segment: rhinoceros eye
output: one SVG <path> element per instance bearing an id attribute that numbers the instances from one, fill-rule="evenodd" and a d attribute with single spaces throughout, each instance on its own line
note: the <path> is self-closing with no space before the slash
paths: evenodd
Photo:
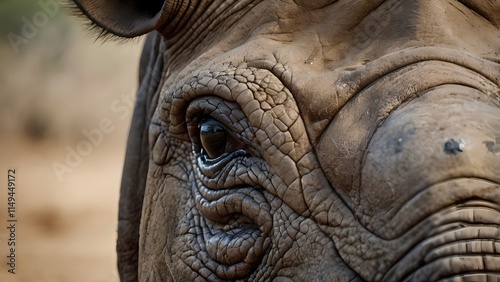
<path id="1" fill-rule="evenodd" d="M 224 154 L 228 140 L 228 134 L 225 127 L 219 122 L 211 118 L 206 118 L 201 120 L 198 127 L 199 129 L 199 136 L 202 148 L 205 153 L 211 158 L 215 158 L 219 157 Z"/>

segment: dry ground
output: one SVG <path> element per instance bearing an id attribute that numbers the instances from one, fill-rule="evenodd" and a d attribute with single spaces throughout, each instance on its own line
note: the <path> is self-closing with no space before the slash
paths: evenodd
<path id="1" fill-rule="evenodd" d="M 0 281 L 14 282 L 19 281 L 118 281 L 115 248 L 119 186 L 124 157 L 126 137 L 132 111 L 130 104 L 137 85 L 137 66 L 142 43 L 138 41 L 126 44 L 106 43 L 93 44 L 93 38 L 89 36 L 72 20 L 64 20 L 63 32 L 60 25 L 49 25 L 18 54 L 14 53 L 8 42 L 0 43 L 0 260 Z M 103 134 L 102 141 L 91 147 L 91 151 L 73 168 L 59 179 L 53 167 L 54 161 L 67 166 L 66 158 L 69 150 L 75 150 L 82 141 L 87 139 L 81 130 L 96 130 L 103 119 L 108 119 L 114 131 Z M 8 237 L 7 222 L 7 168 L 16 168 L 16 228 L 16 275 L 7 272 Z M 111 111 L 112 104 L 121 106 L 121 111 Z"/>

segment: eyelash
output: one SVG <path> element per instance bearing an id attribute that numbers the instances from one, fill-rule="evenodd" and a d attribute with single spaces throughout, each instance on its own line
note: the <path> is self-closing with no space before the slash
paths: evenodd
<path id="1" fill-rule="evenodd" d="M 127 38 L 118 36 L 105 29 L 89 19 L 74 2 L 66 3 L 66 7 L 72 15 L 84 21 L 83 24 L 85 27 L 86 32 L 90 33 L 95 37 L 95 41 L 101 40 L 103 43 L 107 41 L 112 41 L 122 43 L 139 42 L 141 38 Z"/>

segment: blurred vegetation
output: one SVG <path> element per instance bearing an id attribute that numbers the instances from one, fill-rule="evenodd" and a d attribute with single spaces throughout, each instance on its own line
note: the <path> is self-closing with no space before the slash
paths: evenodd
<path id="1" fill-rule="evenodd" d="M 0 139 L 22 137 L 34 141 L 53 141 L 65 143 L 77 142 L 83 138 L 81 130 L 97 127 L 101 118 L 115 118 L 114 113 L 110 112 L 110 106 L 116 98 L 125 95 L 131 96 L 137 87 L 135 81 L 140 44 L 121 46 L 111 43 L 95 42 L 95 34 L 87 31 L 84 19 L 72 16 L 68 0 L 0 0 Z M 47 13 L 44 9 L 44 3 L 51 8 Z M 129 123 L 119 123 L 126 128 Z M 25 25 L 32 25 L 31 32 Z M 16 34 L 16 39 L 12 40 L 12 34 Z"/>
<path id="2" fill-rule="evenodd" d="M 13 52 L 16 54 L 22 51 L 28 50 L 42 46 L 50 52 L 45 52 L 48 57 L 60 56 L 62 51 L 60 46 L 63 46 L 69 31 L 69 27 L 72 21 L 71 17 L 68 17 L 68 2 L 63 2 L 64 0 L 0 0 L 0 44 L 9 44 Z M 51 9 L 47 14 L 43 7 Z M 55 9 L 55 14 L 50 13 Z M 43 24 L 43 26 L 38 26 L 38 24 Z M 25 34 L 28 30 L 29 35 Z"/>
<path id="3" fill-rule="evenodd" d="M 0 59 L 2 63 L 0 67 L 0 128 L 5 134 L 7 129 L 19 129 L 29 137 L 37 139 L 45 137 L 49 126 L 46 106 L 39 99 L 46 99 L 47 94 L 46 87 L 46 81 L 58 66 L 70 40 L 71 18 L 65 14 L 66 10 L 58 0 L 0 0 Z M 43 3 L 58 13 L 47 14 L 43 7 Z M 23 33 L 27 28 L 31 34 L 27 35 Z M 12 39 L 12 34 L 16 34 L 16 39 Z M 27 22 L 32 27 L 26 28 Z M 33 18 L 38 15 L 38 19 Z"/>
<path id="4" fill-rule="evenodd" d="M 21 33 L 22 26 L 25 25 L 21 18 L 25 17 L 31 22 L 34 14 L 39 11 L 43 11 L 43 10 L 39 3 L 40 0 L 1 0 L 0 3 L 0 41 L 8 40 L 7 35 L 12 32 L 17 34 Z M 64 18 L 62 11 L 63 6 L 59 4 L 60 10 L 58 14 L 51 18 L 51 22 L 58 21 L 56 22 L 61 22 Z M 47 0 L 42 0 L 40 1 L 47 2 Z M 58 3 L 61 4 L 60 0 Z"/>

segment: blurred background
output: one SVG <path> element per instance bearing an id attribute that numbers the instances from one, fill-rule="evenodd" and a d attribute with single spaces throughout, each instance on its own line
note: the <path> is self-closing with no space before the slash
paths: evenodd
<path id="1" fill-rule="evenodd" d="M 138 67 L 142 39 L 130 41 L 96 41 L 96 32 L 88 31 L 83 19 L 73 17 L 63 3 L 56 0 L 0 0 L 0 263 L 0 281 L 118 281 L 115 248 L 119 187 L 127 137 L 137 85 Z M 7 259 L 9 231 L 7 227 L 7 172 L 9 168 L 16 169 L 16 275 L 8 273 Z"/>

